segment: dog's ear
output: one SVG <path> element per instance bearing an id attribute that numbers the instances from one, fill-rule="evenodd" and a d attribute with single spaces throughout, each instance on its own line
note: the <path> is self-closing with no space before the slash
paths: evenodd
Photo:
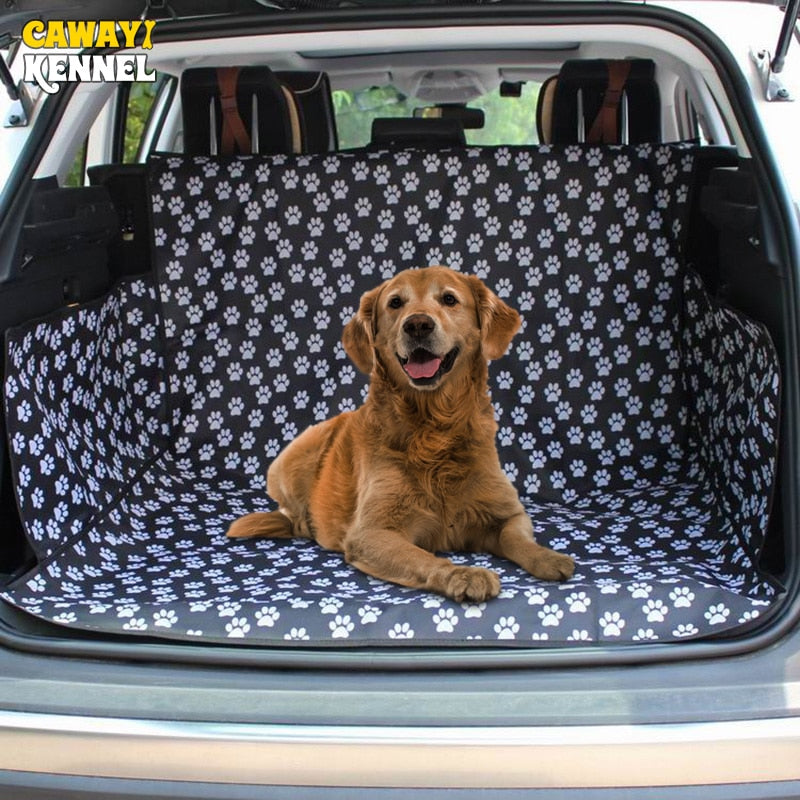
<path id="1" fill-rule="evenodd" d="M 377 333 L 377 301 L 384 284 L 363 294 L 360 301 L 359 309 L 344 327 L 342 339 L 342 343 L 346 353 L 358 368 L 367 375 L 371 374 L 374 363 L 373 347 L 375 334 Z"/>
<path id="2" fill-rule="evenodd" d="M 505 303 L 478 278 L 474 276 L 467 276 L 476 302 L 479 325 L 481 330 L 482 344 L 484 354 L 488 360 L 495 360 L 505 354 L 513 337 L 518 331 L 521 325 L 521 318 L 518 312 Z"/>

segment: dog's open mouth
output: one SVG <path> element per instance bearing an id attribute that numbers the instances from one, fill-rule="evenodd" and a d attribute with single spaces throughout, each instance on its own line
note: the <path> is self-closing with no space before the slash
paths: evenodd
<path id="1" fill-rule="evenodd" d="M 458 354 L 458 348 L 454 348 L 443 357 L 438 356 L 423 348 L 417 348 L 411 352 L 408 357 L 404 358 L 398 355 L 397 357 L 403 369 L 415 384 L 422 385 L 432 383 L 442 375 L 448 372 L 452 367 Z"/>

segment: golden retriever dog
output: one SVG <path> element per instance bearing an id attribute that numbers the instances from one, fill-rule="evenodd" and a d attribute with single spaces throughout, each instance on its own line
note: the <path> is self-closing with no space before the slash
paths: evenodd
<path id="1" fill-rule="evenodd" d="M 496 426 L 488 388 L 488 362 L 504 355 L 521 323 L 519 314 L 503 302 L 477 278 L 437 266 L 402 272 L 362 296 L 357 314 L 344 327 L 343 344 L 350 359 L 371 378 L 367 401 L 357 409 L 308 428 L 277 456 L 267 473 L 267 492 L 280 506 L 278 511 L 247 514 L 231 524 L 228 537 L 307 537 L 332 550 L 342 552 L 347 562 L 369 575 L 405 586 L 439 593 L 460 602 L 482 602 L 499 594 L 500 582 L 497 573 L 479 566 L 457 566 L 434 553 L 445 551 L 487 552 L 511 560 L 541 580 L 569 580 L 575 568 L 571 558 L 535 543 L 531 522 L 509 478 L 502 472 L 495 444 Z"/>

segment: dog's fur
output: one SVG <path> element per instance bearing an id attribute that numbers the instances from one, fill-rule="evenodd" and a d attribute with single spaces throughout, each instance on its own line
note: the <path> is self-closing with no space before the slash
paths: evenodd
<path id="1" fill-rule="evenodd" d="M 535 576 L 547 580 L 568 580 L 575 570 L 572 559 L 535 543 L 530 521 L 511 482 L 502 472 L 495 445 L 496 425 L 488 391 L 487 361 L 502 357 L 520 326 L 520 317 L 478 279 L 441 267 L 405 271 L 363 295 L 358 311 L 343 330 L 343 346 L 358 368 L 371 376 L 369 395 L 363 406 L 309 428 L 280 453 L 267 472 L 267 492 L 279 505 L 279 511 L 249 514 L 233 522 L 227 536 L 310 537 L 324 547 L 344 553 L 347 562 L 370 575 L 406 586 L 440 593 L 458 601 L 482 602 L 500 593 L 497 574 L 481 567 L 457 566 L 434 552 L 461 550 L 492 553 L 515 562 Z"/>

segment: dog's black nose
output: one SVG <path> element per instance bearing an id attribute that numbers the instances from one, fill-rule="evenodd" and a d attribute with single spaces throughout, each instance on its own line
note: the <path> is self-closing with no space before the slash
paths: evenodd
<path id="1" fill-rule="evenodd" d="M 435 328 L 435 322 L 433 318 L 425 314 L 413 314 L 406 319 L 403 324 L 403 331 L 409 336 L 416 339 L 421 339 L 433 332 Z"/>

